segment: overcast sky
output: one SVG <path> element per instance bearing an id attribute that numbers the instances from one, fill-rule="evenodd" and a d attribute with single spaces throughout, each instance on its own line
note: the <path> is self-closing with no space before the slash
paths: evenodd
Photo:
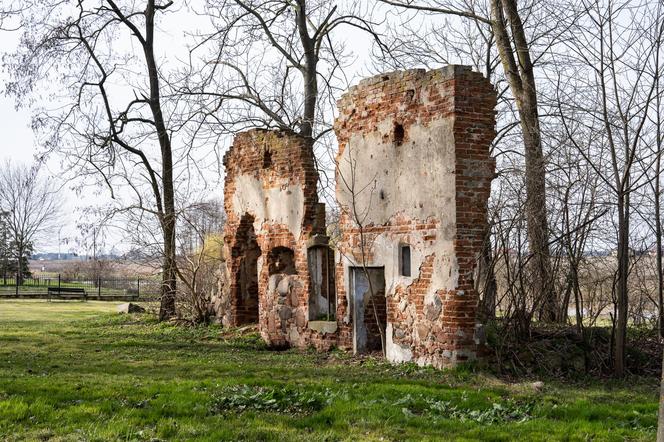
<path id="1" fill-rule="evenodd" d="M 14 99 L 5 95 L 3 91 L 5 82 L 8 77 L 4 70 L 0 75 L 0 138 L 0 162 L 10 160 L 17 163 L 33 164 L 35 156 L 39 149 L 35 136 L 30 126 L 32 111 L 28 108 L 17 109 Z M 58 252 L 59 235 L 61 244 L 60 248 L 64 252 L 75 245 L 75 238 L 79 235 L 76 225 L 76 221 L 80 215 L 78 211 L 77 197 L 64 180 L 58 180 L 62 190 L 62 203 L 65 207 L 61 221 L 61 229 L 56 233 L 40 240 L 36 246 L 36 252 L 52 251 Z M 0 57 L 5 53 L 13 52 L 18 44 L 19 32 L 2 32 L 0 36 Z M 45 175 L 56 176 L 61 172 L 58 158 L 54 158 L 46 165 Z"/>
<path id="2" fill-rule="evenodd" d="M 3 161 L 8 158 L 23 162 L 31 162 L 35 149 L 32 130 L 30 128 L 30 110 L 15 110 L 14 100 L 2 94 L 0 97 L 0 134 L 2 134 L 0 140 L 0 160 Z M 15 48 L 18 41 L 18 33 L 3 32 L 0 38 L 0 54 L 11 51 Z M 4 82 L 7 77 L 4 72 L 0 72 L 0 81 Z"/>

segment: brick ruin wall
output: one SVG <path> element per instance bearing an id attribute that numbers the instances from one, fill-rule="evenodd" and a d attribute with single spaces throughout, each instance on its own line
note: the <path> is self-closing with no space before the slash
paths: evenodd
<path id="1" fill-rule="evenodd" d="M 451 66 L 433 71 L 413 70 L 384 74 L 363 81 L 338 100 L 339 116 L 334 126 L 339 143 L 336 174 L 338 202 L 341 214 L 331 269 L 334 273 L 336 296 L 332 307 L 335 319 L 318 321 L 310 305 L 313 287 L 308 254 L 313 240 L 325 235 L 324 206 L 317 201 L 317 174 L 310 143 L 296 134 L 280 131 L 252 130 L 238 134 L 224 160 L 226 171 L 224 198 L 227 220 L 224 230 L 224 253 L 227 284 L 212 305 L 225 325 L 235 326 L 258 321 L 262 337 L 273 346 L 358 349 L 359 332 L 373 334 L 378 328 L 366 304 L 353 304 L 351 270 L 362 265 L 379 269 L 385 286 L 378 287 L 378 313 L 384 318 L 387 358 L 393 362 L 408 361 L 443 367 L 476 357 L 477 344 L 474 338 L 478 297 L 472 281 L 486 226 L 486 207 L 496 162 L 489 156 L 489 146 L 494 137 L 496 95 L 489 81 L 465 67 Z M 410 248 L 410 275 L 402 275 L 400 249 L 405 245 Z M 361 313 L 367 315 L 362 329 L 357 327 Z"/>
<path id="2" fill-rule="evenodd" d="M 324 338 L 307 327 L 307 312 L 310 284 L 307 261 L 307 244 L 314 235 L 325 233 L 324 206 L 318 203 L 317 190 L 318 175 L 315 166 L 311 144 L 307 140 L 293 133 L 255 129 L 236 135 L 233 145 L 224 158 L 225 175 L 224 206 L 227 218 L 223 233 L 224 241 L 225 271 L 228 283 L 222 290 L 222 295 L 213 302 L 214 309 L 224 325 L 233 326 L 258 322 L 260 333 L 266 342 L 274 346 L 304 346 L 314 342 L 324 342 Z"/>
<path id="3" fill-rule="evenodd" d="M 342 210 L 339 228 L 341 235 L 337 248 L 336 276 L 339 330 L 339 344 L 343 347 L 352 346 L 354 328 L 350 275 L 352 267 L 361 266 L 364 254 L 366 266 L 383 268 L 387 301 L 386 356 L 391 362 L 410 361 L 440 367 L 452 365 L 475 357 L 477 353 L 475 335 L 478 295 L 474 287 L 473 275 L 484 237 L 487 205 L 496 162 L 489 156 L 489 146 L 495 136 L 495 115 L 496 95 L 490 82 L 481 75 L 461 66 L 449 66 L 433 71 L 413 70 L 384 74 L 362 81 L 342 97 L 338 104 L 340 114 L 334 126 L 340 146 L 337 161 L 337 199 Z M 402 275 L 400 249 L 410 247 L 411 276 Z"/>

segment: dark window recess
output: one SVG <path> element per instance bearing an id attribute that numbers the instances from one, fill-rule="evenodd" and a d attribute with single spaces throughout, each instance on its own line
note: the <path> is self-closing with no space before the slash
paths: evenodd
<path id="1" fill-rule="evenodd" d="M 278 246 L 271 250 L 268 256 L 268 271 L 269 275 L 280 274 L 288 274 L 292 275 L 297 274 L 295 264 L 294 251 L 289 248 Z"/>
<path id="2" fill-rule="evenodd" d="M 393 139 L 396 146 L 401 146 L 403 143 L 405 135 L 405 133 L 403 125 L 399 124 L 395 124 L 394 129 Z"/>
<path id="3" fill-rule="evenodd" d="M 262 167 L 265 168 L 270 168 L 272 165 L 272 152 L 269 150 L 265 150 L 264 154 L 263 155 L 263 162 Z"/>
<path id="4" fill-rule="evenodd" d="M 415 90 L 414 89 L 410 89 L 406 91 L 406 97 L 407 101 L 412 101 L 412 98 L 413 100 L 415 94 Z"/>
<path id="5" fill-rule="evenodd" d="M 400 247 L 400 275 L 410 277 L 411 275 L 411 250 L 409 245 L 404 245 Z"/>

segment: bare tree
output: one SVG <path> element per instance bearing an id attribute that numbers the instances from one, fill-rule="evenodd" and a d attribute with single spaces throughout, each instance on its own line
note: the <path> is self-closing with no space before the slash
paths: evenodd
<path id="1" fill-rule="evenodd" d="M 34 244 L 46 236 L 60 219 L 63 203 L 53 182 L 40 174 L 38 165 L 32 166 L 12 163 L 8 159 L 0 169 L 0 213 L 4 214 L 4 226 L 7 230 L 10 255 L 12 259 L 16 260 L 18 284 L 20 285 L 25 271 L 25 258 Z"/>
<path id="2" fill-rule="evenodd" d="M 178 235 L 178 243 L 180 251 L 178 255 L 178 277 L 181 282 L 178 297 L 181 316 L 189 316 L 194 323 L 208 323 L 212 314 L 210 303 L 212 298 L 228 281 L 223 281 L 223 237 L 221 233 L 224 221 L 222 205 L 217 201 L 212 200 L 193 204 L 180 216 L 182 226 Z"/>
<path id="3" fill-rule="evenodd" d="M 545 160 L 543 150 L 538 103 L 537 85 L 535 80 L 534 63 L 531 55 L 534 37 L 529 40 L 523 17 L 533 17 L 537 2 L 531 2 L 519 8 L 516 0 L 491 0 L 484 2 L 445 0 L 378 0 L 384 4 L 417 11 L 422 14 L 434 14 L 457 17 L 473 21 L 475 27 L 479 29 L 480 43 L 491 50 L 477 52 L 484 55 L 486 73 L 491 74 L 493 64 L 492 49 L 496 49 L 512 96 L 516 104 L 525 154 L 525 176 L 526 198 L 524 210 L 527 221 L 528 248 L 533 257 L 527 261 L 531 270 L 529 277 L 531 290 L 545 301 L 541 304 L 542 318 L 546 320 L 557 320 L 558 306 L 551 282 L 551 278 L 545 171 Z"/>
<path id="4" fill-rule="evenodd" d="M 211 17 L 216 30 L 214 34 L 204 36 L 196 51 L 205 51 L 206 68 L 199 79 L 190 82 L 189 92 L 213 99 L 211 109 L 227 110 L 228 121 L 221 117 L 222 127 L 275 127 L 296 132 L 304 137 L 316 140 L 331 131 L 330 108 L 335 103 L 335 93 L 347 86 L 342 69 L 347 61 L 344 45 L 335 36 L 343 26 L 351 26 L 373 33 L 371 23 L 359 17 L 354 10 L 343 11 L 336 5 L 320 0 L 207 0 L 205 12 Z"/>
<path id="5" fill-rule="evenodd" d="M 188 79 L 182 93 L 199 98 L 201 109 L 205 109 L 213 124 L 210 129 L 221 135 L 255 127 L 276 128 L 297 133 L 308 139 L 319 173 L 320 192 L 328 201 L 333 201 L 334 180 L 333 175 L 335 142 L 332 130 L 336 98 L 350 83 L 344 70 L 352 63 L 350 51 L 346 46 L 347 38 L 341 33 L 346 29 L 357 29 L 374 36 L 373 23 L 362 17 L 360 4 L 336 4 L 322 0 L 206 0 L 204 14 L 211 17 L 215 32 L 197 36 L 201 42 L 192 51 L 193 60 L 203 60 L 203 64 L 194 64 L 189 72 L 184 74 Z"/>
<path id="6" fill-rule="evenodd" d="M 189 145 L 173 146 L 173 138 L 181 127 L 178 123 L 178 104 L 163 98 L 169 87 L 156 52 L 158 30 L 157 21 L 173 5 L 172 1 L 161 3 L 155 0 L 123 3 L 117 0 L 105 0 L 97 5 L 82 1 L 72 5 L 64 0 L 52 3 L 31 2 L 21 20 L 25 28 L 20 49 L 4 62 L 13 77 L 6 89 L 22 103 L 37 93 L 40 86 L 48 91 L 57 110 L 43 111 L 36 116 L 34 126 L 51 135 L 47 142 L 47 153 L 56 152 L 63 155 L 69 168 L 80 178 L 91 180 L 97 185 L 105 186 L 117 203 L 115 209 L 139 211 L 157 219 L 163 253 L 160 319 L 175 316 L 176 270 L 176 180 L 187 176 L 177 165 L 191 166 L 192 160 Z M 54 94 L 52 84 L 61 90 Z"/>
<path id="7" fill-rule="evenodd" d="M 20 24 L 16 20 L 19 15 L 24 11 L 25 7 L 19 0 L 3 0 L 3 4 L 0 4 L 0 31 L 15 31 L 20 29 Z"/>
<path id="8" fill-rule="evenodd" d="M 662 375 L 661 380 L 659 404 L 658 415 L 657 438 L 657 442 L 664 442 L 664 369 L 663 367 Z M 664 368 L 664 355 L 663 357 L 663 366 Z"/>
<path id="9" fill-rule="evenodd" d="M 657 129 L 650 122 L 655 110 L 658 79 L 662 69 L 661 56 L 664 25 L 661 5 L 648 2 L 611 2 L 592 1 L 582 2 L 584 14 L 571 26 L 573 35 L 564 42 L 569 54 L 563 61 L 565 68 L 559 75 L 558 101 L 561 120 L 570 141 L 582 155 L 612 196 L 610 216 L 615 216 L 617 255 L 617 272 L 615 280 L 616 309 L 613 353 L 614 373 L 621 377 L 625 372 L 625 352 L 629 309 L 628 286 L 631 264 L 630 236 L 634 205 L 632 199 L 640 189 L 649 184 L 648 171 L 656 163 L 661 153 L 652 150 L 649 146 L 656 144 Z"/>
<path id="10" fill-rule="evenodd" d="M 664 133 L 662 129 L 662 114 L 664 113 L 663 98 L 659 75 L 655 80 L 654 111 L 648 115 L 648 126 L 654 126 L 654 139 L 652 145 L 648 146 L 652 152 L 652 156 L 656 157 L 654 167 L 650 164 L 640 164 L 646 175 L 650 193 L 648 202 L 652 205 L 652 212 L 637 210 L 655 236 L 655 273 L 657 281 L 656 296 L 658 330 L 660 339 L 664 341 L 664 282 L 663 241 L 661 201 L 662 193 L 661 185 L 662 165 L 662 154 L 664 147 Z"/>

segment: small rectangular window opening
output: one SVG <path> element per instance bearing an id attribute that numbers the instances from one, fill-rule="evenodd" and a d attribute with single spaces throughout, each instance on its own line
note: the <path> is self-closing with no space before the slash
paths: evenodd
<path id="1" fill-rule="evenodd" d="M 409 245 L 401 245 L 400 248 L 400 272 L 401 276 L 405 276 L 410 277 L 411 275 L 411 250 Z"/>

